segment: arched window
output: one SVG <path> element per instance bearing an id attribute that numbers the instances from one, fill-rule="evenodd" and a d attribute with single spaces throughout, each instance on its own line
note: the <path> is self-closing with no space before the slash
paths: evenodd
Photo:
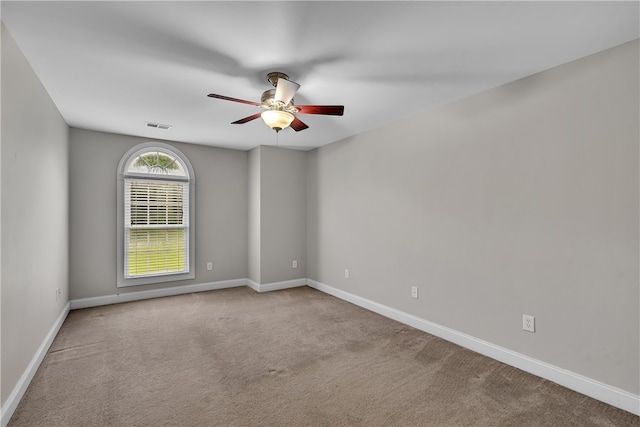
<path id="1" fill-rule="evenodd" d="M 195 278 L 194 190 L 195 179 L 192 167 L 185 156 L 170 145 L 155 142 L 137 145 L 128 151 L 121 160 L 118 169 L 118 267 L 117 286 L 122 287 Z"/>

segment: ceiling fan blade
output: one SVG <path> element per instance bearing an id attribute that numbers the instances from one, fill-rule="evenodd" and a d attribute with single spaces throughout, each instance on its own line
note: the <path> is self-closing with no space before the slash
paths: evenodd
<path id="1" fill-rule="evenodd" d="M 344 112 L 344 106 L 338 105 L 294 105 L 299 110 L 298 112 L 302 114 L 310 114 L 329 115 L 333 115 L 342 116 Z"/>
<path id="2" fill-rule="evenodd" d="M 278 79 L 274 99 L 281 102 L 286 106 L 292 100 L 300 85 L 294 82 L 292 82 L 281 77 Z"/>
<path id="3" fill-rule="evenodd" d="M 243 124 L 256 119 L 260 117 L 262 113 L 256 113 L 256 114 L 243 118 L 231 123 L 232 124 Z"/>
<path id="4" fill-rule="evenodd" d="M 242 103 L 256 106 L 260 106 L 262 104 L 251 101 L 244 100 L 236 98 L 229 97 L 222 95 L 213 94 L 209 94 L 208 96 L 214 98 L 225 100 Z"/>
<path id="5" fill-rule="evenodd" d="M 297 132 L 308 128 L 308 126 L 296 117 L 292 122 L 290 126 L 293 129 Z"/>

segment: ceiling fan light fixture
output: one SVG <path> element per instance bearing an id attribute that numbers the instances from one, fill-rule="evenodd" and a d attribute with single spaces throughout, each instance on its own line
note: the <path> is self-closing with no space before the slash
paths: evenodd
<path id="1" fill-rule="evenodd" d="M 280 110 L 269 110 L 262 113 L 261 116 L 265 123 L 269 127 L 277 132 L 289 126 L 293 121 L 295 117 L 294 115 L 288 112 Z"/>

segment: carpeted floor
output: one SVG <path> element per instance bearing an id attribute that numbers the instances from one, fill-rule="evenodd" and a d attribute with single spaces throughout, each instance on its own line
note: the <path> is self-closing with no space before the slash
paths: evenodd
<path id="1" fill-rule="evenodd" d="M 306 287 L 260 294 L 244 287 L 71 311 L 8 426 L 441 426 L 640 426 L 638 417 L 348 303 Z"/>

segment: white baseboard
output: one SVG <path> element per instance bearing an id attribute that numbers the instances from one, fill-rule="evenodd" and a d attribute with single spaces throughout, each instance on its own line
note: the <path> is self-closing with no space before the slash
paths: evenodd
<path id="1" fill-rule="evenodd" d="M 70 306 L 71 310 L 140 300 L 199 292 L 223 289 L 235 287 L 248 286 L 259 292 L 265 292 L 291 288 L 295 287 L 306 286 L 308 279 L 298 279 L 286 281 L 263 284 L 259 284 L 249 279 L 244 278 L 240 279 L 236 279 L 199 284 L 178 286 L 151 290 L 137 291 L 94 297 L 70 300 Z"/>
<path id="2" fill-rule="evenodd" d="M 532 358 L 454 330 L 403 312 L 330 286 L 307 278 L 308 286 L 359 306 L 459 345 L 499 361 L 553 382 L 580 393 L 640 416 L 640 396 L 635 395 L 617 388 Z"/>
<path id="3" fill-rule="evenodd" d="M 253 289 L 258 292 L 267 292 L 271 291 L 287 289 L 296 287 L 307 286 L 307 278 L 301 279 L 296 279 L 285 281 L 268 283 L 266 284 L 260 284 L 249 279 L 247 279 L 247 285 Z"/>
<path id="4" fill-rule="evenodd" d="M 237 279 L 189 285 L 178 286 L 151 290 L 137 291 L 89 298 L 75 299 L 70 301 L 70 306 L 71 310 L 120 303 L 162 297 L 198 292 L 215 290 L 243 286 L 247 286 L 247 279 Z"/>
<path id="5" fill-rule="evenodd" d="M 46 355 L 48 350 L 67 316 L 70 310 L 70 304 L 67 303 L 51 328 L 18 382 L 9 396 L 5 403 L 0 410 L 0 422 L 3 427 L 7 426 L 8 423 L 33 378 L 41 363 Z"/>

